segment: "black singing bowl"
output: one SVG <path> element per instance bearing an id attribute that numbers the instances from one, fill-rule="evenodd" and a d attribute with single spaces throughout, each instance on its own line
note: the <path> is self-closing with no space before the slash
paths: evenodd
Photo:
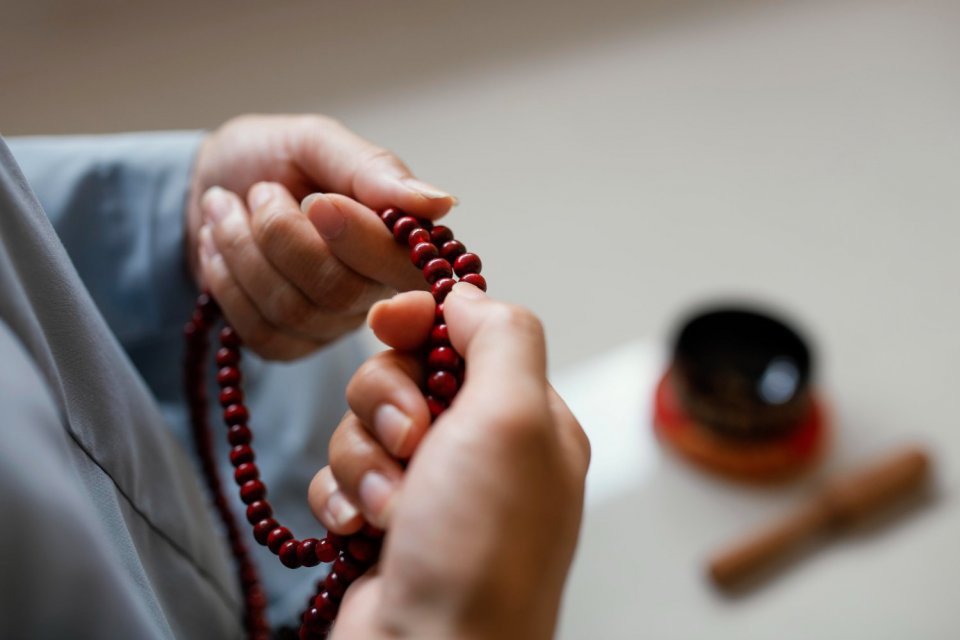
<path id="1" fill-rule="evenodd" d="M 810 350 L 801 336 L 784 322 L 760 311 L 741 308 L 721 308 L 695 314 L 683 324 L 675 339 L 671 376 L 679 400 L 687 412 L 701 425 L 721 437 L 742 440 L 764 440 L 786 435 L 807 414 L 811 406 L 810 385 L 812 367 Z"/>

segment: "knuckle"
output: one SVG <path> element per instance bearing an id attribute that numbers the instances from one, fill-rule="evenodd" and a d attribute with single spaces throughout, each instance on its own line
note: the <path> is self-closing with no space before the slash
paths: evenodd
<path id="1" fill-rule="evenodd" d="M 317 300 L 318 306 L 331 313 L 339 314 L 361 309 L 357 309 L 365 293 L 365 287 L 348 281 L 342 268 L 338 265 L 330 264 L 328 273 L 319 281 Z"/>
<path id="2" fill-rule="evenodd" d="M 530 310 L 521 306 L 504 303 L 499 305 L 491 318 L 490 322 L 502 328 L 541 340 L 544 338 L 544 329 L 541 320 Z"/>

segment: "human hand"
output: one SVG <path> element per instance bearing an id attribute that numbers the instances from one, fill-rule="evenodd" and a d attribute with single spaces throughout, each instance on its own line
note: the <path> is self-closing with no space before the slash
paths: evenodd
<path id="1" fill-rule="evenodd" d="M 429 414 L 419 386 L 423 373 L 411 350 L 423 343 L 433 322 L 434 304 L 428 293 L 407 293 L 376 305 L 369 316 L 372 329 L 392 349 L 372 358 L 358 372 L 347 389 L 351 409 L 330 442 L 330 466 L 321 470 L 311 484 L 309 498 L 312 509 L 325 526 L 337 533 L 355 532 L 365 520 L 389 530 L 377 569 L 350 587 L 341 606 L 333 638 L 461 638 L 473 640 L 533 640 L 552 637 L 565 579 L 578 535 L 590 446 L 579 424 L 546 380 L 544 336 L 539 322 L 528 311 L 491 300 L 474 287 L 460 283 L 443 302 L 452 345 L 467 358 L 467 374 L 459 395 L 428 431 Z M 416 452 L 405 472 L 397 461 Z"/>
<path id="2" fill-rule="evenodd" d="M 302 356 L 361 324 L 371 303 L 396 291 L 425 287 L 422 278 L 410 264 L 405 248 L 397 246 L 374 212 L 392 206 L 419 217 L 436 220 L 457 202 L 452 196 L 415 179 L 405 165 L 392 154 L 356 136 L 334 120 L 320 116 L 244 116 L 229 121 L 206 138 L 198 153 L 187 211 L 188 255 L 199 284 L 210 289 L 226 316 L 249 348 L 266 358 L 287 360 Z M 298 200 L 307 196 L 302 208 Z"/>

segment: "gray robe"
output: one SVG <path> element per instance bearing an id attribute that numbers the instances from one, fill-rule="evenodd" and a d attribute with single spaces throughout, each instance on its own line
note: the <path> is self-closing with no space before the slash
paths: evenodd
<path id="1" fill-rule="evenodd" d="M 45 213 L 5 144 L 0 140 L 0 515 L 0 638 L 241 638 L 241 600 L 226 545 L 212 515 L 189 448 L 179 381 L 179 333 L 195 292 L 183 270 L 183 205 L 198 134 L 23 140 L 13 146 L 49 211 Z M 302 537 L 322 534 L 305 507 L 305 484 L 324 461 L 325 439 L 344 408 L 343 387 L 365 351 L 355 338 L 299 364 L 272 367 L 247 357 L 248 388 L 261 467 L 279 515 Z M 291 623 L 317 573 L 285 570 L 264 550 L 257 550 L 275 622 Z M 220 458 L 226 471 L 225 443 L 220 443 Z"/>

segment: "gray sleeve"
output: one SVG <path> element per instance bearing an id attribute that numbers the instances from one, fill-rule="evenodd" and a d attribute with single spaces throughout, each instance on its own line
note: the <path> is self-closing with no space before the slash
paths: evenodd
<path id="1" fill-rule="evenodd" d="M 166 132 L 94 136 L 13 138 L 6 141 L 55 228 L 79 274 L 111 328 L 127 350 L 181 325 L 188 316 L 196 291 L 184 258 L 185 208 L 194 159 L 203 134 L 199 132 Z"/>

